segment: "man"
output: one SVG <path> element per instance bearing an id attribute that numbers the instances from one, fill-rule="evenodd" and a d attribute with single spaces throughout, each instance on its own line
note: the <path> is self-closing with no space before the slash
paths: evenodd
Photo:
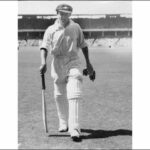
<path id="1" fill-rule="evenodd" d="M 86 62 L 86 65 L 89 76 L 92 76 L 94 71 L 89 59 L 88 52 L 88 48 L 86 42 L 85 42 L 83 33 L 79 25 L 69 18 L 72 12 L 72 7 L 66 4 L 62 4 L 56 7 L 56 11 L 58 17 L 53 25 L 48 27 L 45 32 L 42 43 L 40 47 L 41 53 L 41 62 L 40 73 L 45 73 L 47 69 L 46 58 L 49 51 L 52 56 L 53 54 L 53 58 L 51 66 L 51 75 L 54 80 L 54 96 L 56 104 L 58 114 L 59 122 L 59 131 L 62 132 L 69 131 L 71 138 L 75 141 L 80 139 L 79 112 L 79 103 L 82 97 L 82 88 L 81 90 L 82 82 L 82 75 L 80 66 L 81 66 L 80 60 L 78 54 L 79 49 L 82 49 Z M 67 108 L 69 103 L 69 111 L 68 122 L 67 119 Z M 89 79 L 94 80 L 94 77 Z"/>

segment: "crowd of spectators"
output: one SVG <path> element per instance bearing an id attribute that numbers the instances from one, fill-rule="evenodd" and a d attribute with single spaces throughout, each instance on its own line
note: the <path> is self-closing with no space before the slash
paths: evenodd
<path id="1" fill-rule="evenodd" d="M 123 47 L 131 47 L 132 41 L 132 39 L 130 38 L 106 38 L 96 39 L 90 38 L 92 39 L 86 39 L 86 41 L 89 47 L 97 47 L 108 48 Z M 41 44 L 42 40 L 38 39 L 32 39 L 27 40 L 21 40 L 17 41 L 19 42 L 19 45 L 20 47 L 25 46 L 34 46 L 38 47 L 37 46 L 39 47 Z"/>
<path id="2" fill-rule="evenodd" d="M 131 28 L 132 26 L 132 19 L 130 18 L 123 17 L 109 18 L 105 17 L 107 18 L 73 18 L 74 21 L 78 23 L 81 27 L 83 29 L 93 29 L 112 28 Z M 46 29 L 48 26 L 53 24 L 55 20 L 55 18 L 47 19 L 28 18 L 21 18 L 23 19 L 18 19 L 18 29 Z"/>

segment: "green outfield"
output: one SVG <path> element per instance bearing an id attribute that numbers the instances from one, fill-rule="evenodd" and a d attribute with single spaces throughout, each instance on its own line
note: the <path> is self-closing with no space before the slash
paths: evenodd
<path id="1" fill-rule="evenodd" d="M 38 69 L 40 65 L 40 52 L 37 47 L 20 47 L 18 54 L 18 138 L 19 148 L 22 149 L 97 149 L 132 149 L 132 53 L 131 48 L 94 48 L 90 48 L 90 58 L 96 72 L 96 79 L 93 83 L 86 77 L 84 77 L 83 87 L 84 95 L 81 105 L 80 119 L 82 138 L 81 142 L 72 142 L 68 133 L 58 133 L 58 121 L 56 109 L 53 96 L 53 82 L 50 76 L 50 65 L 51 57 L 48 57 L 48 70 L 46 74 L 46 99 L 48 107 L 48 122 L 49 134 L 45 135 L 42 119 L 42 111 L 41 88 L 41 81 Z M 83 69 L 85 66 L 85 62 L 81 53 L 80 52 Z"/>

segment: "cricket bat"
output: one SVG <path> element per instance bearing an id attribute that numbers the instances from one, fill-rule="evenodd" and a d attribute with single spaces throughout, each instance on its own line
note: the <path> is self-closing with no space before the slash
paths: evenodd
<path id="1" fill-rule="evenodd" d="M 45 85 L 45 78 L 44 74 L 41 74 L 42 88 L 42 111 L 43 121 L 45 132 L 48 133 L 48 129 L 47 120 L 47 111 L 46 106 L 45 93 L 46 86 Z"/>

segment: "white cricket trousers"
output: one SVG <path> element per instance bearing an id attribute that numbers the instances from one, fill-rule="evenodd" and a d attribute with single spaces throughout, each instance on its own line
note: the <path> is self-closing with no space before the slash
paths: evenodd
<path id="1" fill-rule="evenodd" d="M 71 130 L 78 129 L 80 129 L 79 122 L 79 103 L 82 96 L 82 75 L 78 69 L 71 69 L 67 81 L 68 82 L 55 82 L 54 85 L 54 96 L 56 104 L 59 121 L 59 126 L 63 125 L 64 124 L 68 124 L 69 128 L 69 132 L 71 132 Z"/>

